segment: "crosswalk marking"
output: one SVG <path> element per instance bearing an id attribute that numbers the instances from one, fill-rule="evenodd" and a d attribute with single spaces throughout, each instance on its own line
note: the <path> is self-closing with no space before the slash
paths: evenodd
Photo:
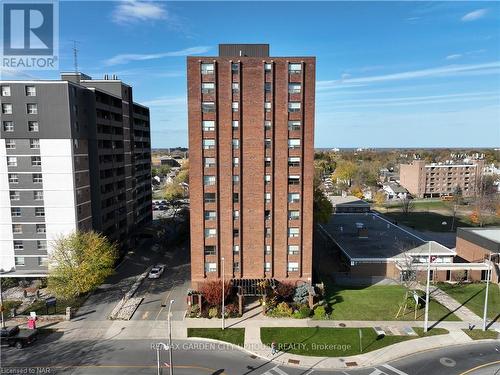
<path id="1" fill-rule="evenodd" d="M 288 375 L 287 373 L 282 370 L 277 366 L 267 371 L 261 375 L 277 375 L 275 374 L 282 375 Z"/>
<path id="2" fill-rule="evenodd" d="M 387 364 L 385 364 L 381 366 L 384 367 L 390 370 L 399 375 L 408 375 L 408 374 L 393 367 Z"/>

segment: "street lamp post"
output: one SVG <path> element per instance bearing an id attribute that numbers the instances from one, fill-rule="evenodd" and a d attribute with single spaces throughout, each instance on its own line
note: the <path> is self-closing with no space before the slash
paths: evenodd
<path id="1" fill-rule="evenodd" d="M 488 299 L 489 283 L 492 273 L 492 262 L 491 260 L 493 253 L 489 253 L 489 261 L 487 273 L 486 290 L 484 306 L 483 321 L 483 331 L 486 331 L 487 321 L 487 309 Z M 500 253 L 495 254 L 499 256 Z"/>
<path id="2" fill-rule="evenodd" d="M 0 297 L 1 315 L 1 327 L 4 328 L 5 328 L 4 315 L 4 309 L 2 293 L 1 283 L 1 279 L 0 282 Z"/>
<path id="3" fill-rule="evenodd" d="M 225 328 L 225 324 L 224 307 L 225 309 L 224 302 L 224 297 L 225 289 L 224 291 L 225 283 L 224 264 L 224 257 L 221 258 L 222 266 L 222 309 L 221 313 L 222 319 L 222 330 L 226 329 Z"/>
<path id="4" fill-rule="evenodd" d="M 170 375 L 173 375 L 173 369 L 172 350 L 172 338 L 171 319 L 171 308 L 175 300 L 173 299 L 171 300 L 170 300 L 168 312 L 168 318 L 169 338 L 169 353 L 170 371 Z"/>
<path id="5" fill-rule="evenodd" d="M 429 240 L 428 245 L 428 257 L 427 274 L 426 295 L 425 309 L 424 328 L 424 332 L 428 332 L 428 319 L 429 307 L 429 303 L 430 297 L 429 299 L 430 285 L 430 274 L 431 254 L 431 243 Z"/>
<path id="6" fill-rule="evenodd" d="M 160 342 L 156 344 L 157 358 L 157 375 L 161 375 L 160 357 L 160 351 L 162 347 L 165 349 L 167 348 L 167 344 L 166 346 L 165 344 Z"/>

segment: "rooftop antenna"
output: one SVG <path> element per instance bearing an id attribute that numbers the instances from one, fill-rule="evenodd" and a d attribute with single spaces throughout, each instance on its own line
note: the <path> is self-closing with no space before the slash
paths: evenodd
<path id="1" fill-rule="evenodd" d="M 73 53 L 73 57 L 74 69 L 75 73 L 78 73 L 78 53 L 77 44 L 80 42 L 76 40 L 73 40 L 73 49 L 72 47 Z"/>

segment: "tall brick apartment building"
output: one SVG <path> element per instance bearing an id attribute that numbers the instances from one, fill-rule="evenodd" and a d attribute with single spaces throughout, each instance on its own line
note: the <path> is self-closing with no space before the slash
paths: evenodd
<path id="1" fill-rule="evenodd" d="M 404 187 L 414 196 L 420 198 L 446 196 L 444 195 L 451 195 L 455 190 L 459 186 L 462 191 L 463 196 L 474 196 L 478 191 L 478 187 L 481 180 L 485 164 L 485 160 L 471 160 L 449 164 L 427 163 L 422 160 L 416 160 L 409 164 L 400 164 L 400 183 Z"/>
<path id="2" fill-rule="evenodd" d="M 315 81 L 315 57 L 269 57 L 269 45 L 253 44 L 219 45 L 219 57 L 187 57 L 190 169 L 191 237 L 192 281 L 195 288 L 204 280 L 221 278 L 223 257 L 225 279 L 274 279 L 291 282 L 311 279 L 312 263 L 313 184 Z"/>

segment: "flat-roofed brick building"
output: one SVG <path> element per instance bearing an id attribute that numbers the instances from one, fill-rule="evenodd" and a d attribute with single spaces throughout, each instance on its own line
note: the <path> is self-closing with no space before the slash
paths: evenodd
<path id="1" fill-rule="evenodd" d="M 222 258 L 225 279 L 276 279 L 282 281 L 311 280 L 312 266 L 313 185 L 315 81 L 315 57 L 269 57 L 269 45 L 219 45 L 219 56 L 187 57 L 190 170 L 191 252 L 193 288 L 208 279 L 216 279 L 222 277 Z"/>

